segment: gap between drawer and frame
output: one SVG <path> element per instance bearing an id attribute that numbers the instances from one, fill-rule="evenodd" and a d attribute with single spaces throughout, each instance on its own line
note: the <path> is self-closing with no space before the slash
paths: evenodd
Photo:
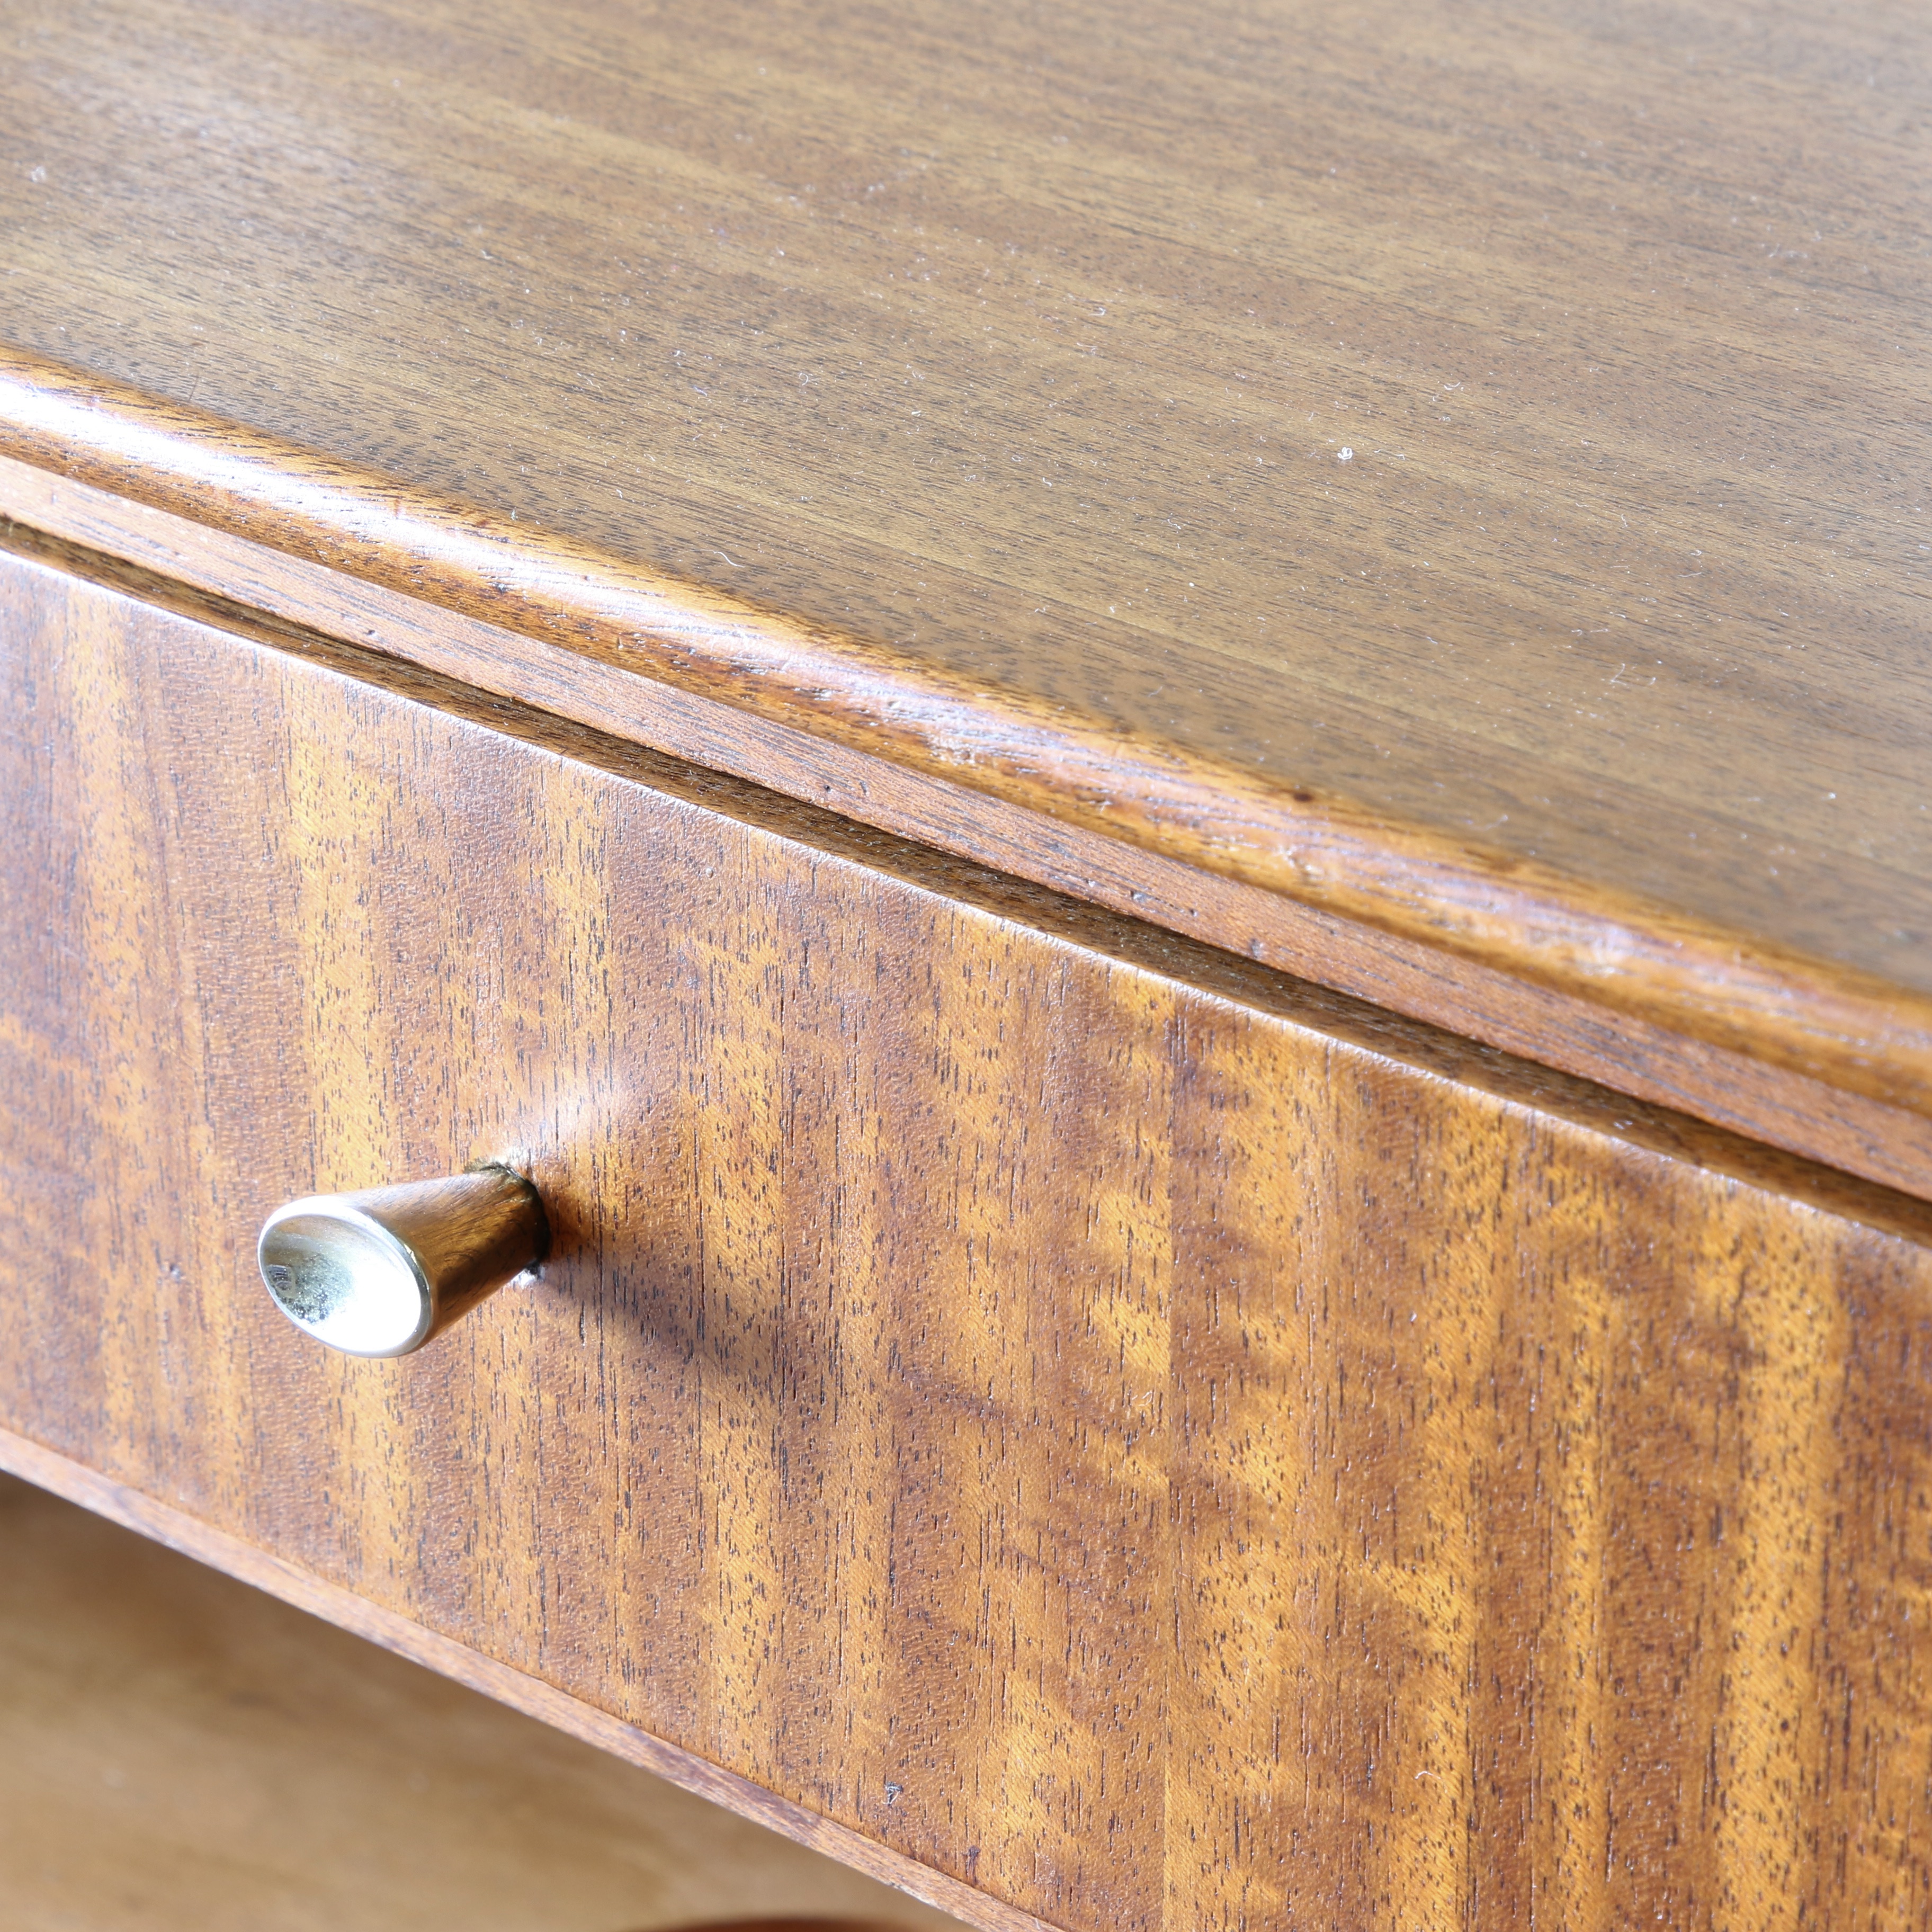
<path id="1" fill-rule="evenodd" d="M 190 614 L 208 616 L 197 598 L 218 599 L 230 628 L 250 614 L 354 649 L 365 677 L 386 659 L 711 770 L 1174 933 L 1558 1071 L 1919 1198 L 1932 1198 L 1932 1120 L 1919 1112 L 1565 993 L 1298 900 L 589 656 L 0 454 L 0 548 L 166 602 L 171 584 L 190 594 Z"/>

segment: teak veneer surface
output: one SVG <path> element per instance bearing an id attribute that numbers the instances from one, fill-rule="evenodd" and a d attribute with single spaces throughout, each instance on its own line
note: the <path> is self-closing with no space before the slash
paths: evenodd
<path id="1" fill-rule="evenodd" d="M 1925 1552 L 1932 1531 L 1932 1210 L 612 740 L 393 666 L 374 682 L 12 560 L 0 567 L 5 668 L 0 1168 L 0 1429 L 89 1472 L 127 1520 L 184 1520 L 274 1570 L 634 1727 L 938 1875 L 990 1927 L 1030 1912 L 1073 1932 L 1252 1926 L 1924 1926 L 1932 1922 Z M 500 1294 L 423 1355 L 382 1364 L 330 1355 L 283 1322 L 254 1280 L 248 1234 L 275 1201 L 516 1149 L 532 1162 L 559 1234 L 540 1282 Z"/>
<path id="2" fill-rule="evenodd" d="M 1022 797 L 1031 806 L 1891 1105 L 1932 1110 L 1932 664 L 1925 651 L 1926 224 L 1932 217 L 1932 17 L 1916 5 L 1420 5 L 800 6 L 80 4 L 28 0 L 4 25 L 1 337 L 27 353 L 0 384 L 0 447 L 445 598 L 518 610 L 568 646 L 631 638 L 638 669 Z"/>
<path id="3" fill-rule="evenodd" d="M 1452 974 L 1434 950 L 1306 904 L 1032 812 L 1009 800 L 878 759 L 683 689 L 551 645 L 26 464 L 0 457 L 0 549 L 292 650 L 347 644 L 365 673 L 392 675 L 382 657 L 398 658 L 470 688 L 589 726 L 1203 940 L 1383 1006 L 1892 1187 L 1932 1198 L 1932 1118 L 1766 1064 L 1762 1060 L 1461 962 Z"/>

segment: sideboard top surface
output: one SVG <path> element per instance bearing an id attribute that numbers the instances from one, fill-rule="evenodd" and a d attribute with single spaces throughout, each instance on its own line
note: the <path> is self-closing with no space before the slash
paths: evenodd
<path id="1" fill-rule="evenodd" d="M 1130 4 L 556 5 L 22 2 L 4 28 L 0 341 L 621 562 L 703 584 L 879 649 L 959 688 L 997 690 L 1238 780 L 1318 789 L 1408 825 L 1870 975 L 1914 998 L 1932 991 L 1932 656 L 1926 647 L 1932 16 L 1909 5 L 1646 6 Z"/>

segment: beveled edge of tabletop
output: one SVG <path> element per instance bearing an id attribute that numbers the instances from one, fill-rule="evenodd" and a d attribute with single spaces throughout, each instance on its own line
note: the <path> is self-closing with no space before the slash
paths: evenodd
<path id="1" fill-rule="evenodd" d="M 1316 915 L 1334 936 L 1336 968 L 1314 976 L 1372 1000 L 1390 996 L 1348 969 L 1348 931 L 1394 944 L 1416 978 L 1477 989 L 1478 1008 L 1508 1008 L 1509 1041 L 1479 1021 L 1469 1030 L 1534 1055 L 1540 1014 L 1574 1005 L 1638 1035 L 1684 1042 L 1800 1084 L 1799 1114 L 1824 1088 L 1864 1102 L 1853 1137 L 1884 1139 L 1889 1114 L 1932 1120 L 1932 997 L 1377 811 L 1322 788 L 1276 782 L 1011 688 L 965 681 L 893 650 L 623 561 L 548 532 L 431 496 L 194 409 L 0 346 L 0 456 L 534 642 L 558 656 L 690 695 L 740 718 L 943 785 L 964 802 L 993 800 L 1037 822 L 1042 838 L 1106 845 L 1124 872 L 1181 868 L 1233 886 L 1210 942 L 1258 958 L 1267 954 L 1253 910 L 1270 902 Z M 1913 1185 L 1917 1162 L 1880 1163 L 1876 1178 Z M 1829 1161 L 1834 1155 L 1774 1131 L 1767 1136 Z M 1552 1049 L 1538 1056 L 1605 1079 Z M 1671 1101 L 1719 1118 L 1680 1090 Z M 588 720 L 625 736 L 622 718 Z M 214 586 L 248 602 L 246 586 Z"/>

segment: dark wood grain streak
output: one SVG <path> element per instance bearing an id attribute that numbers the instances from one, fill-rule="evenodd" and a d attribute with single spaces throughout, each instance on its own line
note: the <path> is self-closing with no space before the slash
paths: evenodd
<path id="1" fill-rule="evenodd" d="M 796 1841 L 864 1872 L 989 1932 L 1040 1932 L 1040 1922 L 730 1774 L 611 1717 L 604 1711 L 466 1645 L 448 1640 L 297 1566 L 29 1439 L 0 1428 L 0 1468 L 595 1746 Z M 732 1932 L 759 1932 L 748 1923 Z"/>
<path id="2" fill-rule="evenodd" d="M 1304 784 L 1283 784 L 1176 742 L 1126 736 L 1100 716 L 951 673 L 888 647 L 748 604 L 702 584 L 643 570 L 562 537 L 541 537 L 473 508 L 431 500 L 382 478 L 183 407 L 30 358 L 0 352 L 0 450 L 22 460 L 610 662 L 878 757 L 931 771 L 1043 814 L 1309 904 L 1505 974 L 1902 1108 L 1932 1115 L 1932 994 L 1568 876 L 1535 860 L 1402 821 Z"/>
<path id="3" fill-rule="evenodd" d="M 711 768 L 1198 939 L 1399 1012 L 1906 1192 L 1932 1196 L 1932 1120 L 1546 990 L 1289 899 L 837 745 L 614 665 L 557 652 L 542 642 L 34 468 L 0 458 L 0 544 L 193 616 L 213 614 L 206 600 L 182 601 L 171 586 L 182 584 L 224 599 L 220 621 L 246 631 L 254 610 Z"/>
<path id="4" fill-rule="evenodd" d="M 0 975 L 15 992 L 2 1040 L 0 1426 L 213 1529 L 1068 1932 L 1320 1922 L 1338 1927 L 1932 1925 L 1925 1549 L 1932 1546 L 1932 1208 L 1724 1134 L 389 659 L 359 682 L 341 644 L 280 650 L 8 559 Z M 499 1294 L 425 1354 L 392 1364 L 328 1358 L 280 1321 L 253 1278 L 249 1238 L 264 1208 L 292 1192 L 440 1170 L 503 1147 L 526 1150 L 557 1221 L 558 1251 L 535 1289 Z"/>

